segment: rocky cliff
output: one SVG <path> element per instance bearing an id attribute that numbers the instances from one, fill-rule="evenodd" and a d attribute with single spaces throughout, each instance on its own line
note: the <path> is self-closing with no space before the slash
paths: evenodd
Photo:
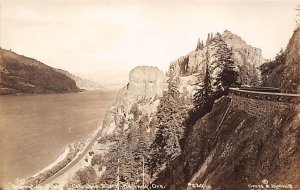
<path id="1" fill-rule="evenodd" d="M 291 39 L 290 40 L 285 53 L 286 55 L 286 61 L 284 65 L 283 66 L 283 79 L 284 79 L 281 84 L 281 88 L 285 91 L 287 92 L 300 93 L 300 74 L 299 76 L 300 70 L 300 28 L 299 28 L 295 30 L 293 35 Z"/>
<path id="2" fill-rule="evenodd" d="M 156 112 L 156 108 L 159 103 L 159 97 L 161 97 L 164 90 L 166 90 L 166 76 L 159 69 L 155 67 L 145 66 L 140 66 L 135 68 L 130 72 L 129 77 L 129 83 L 120 90 L 118 94 L 116 102 L 110 109 L 104 121 L 103 126 L 105 128 L 109 128 L 112 126 L 117 126 L 121 121 L 127 125 L 134 119 L 134 114 L 143 114 L 139 118 L 146 115 L 150 116 L 151 114 Z"/>
<path id="3" fill-rule="evenodd" d="M 274 60 L 264 63 L 261 68 L 262 72 L 264 76 L 264 82 L 266 86 L 271 86 L 280 88 L 282 92 L 296 93 L 300 93 L 300 75 L 299 77 L 300 69 L 300 28 L 297 28 L 294 32 L 288 44 L 286 49 L 278 54 Z"/>
<path id="4" fill-rule="evenodd" d="M 262 56 L 260 49 L 253 47 L 249 45 L 240 37 L 226 30 L 221 36 L 224 41 L 232 52 L 234 61 L 238 68 L 240 74 L 239 79 L 241 84 L 251 85 L 255 85 L 259 84 L 260 80 L 260 75 L 259 66 L 265 62 Z M 204 64 L 207 58 L 207 51 L 209 51 L 210 63 L 212 63 L 216 54 L 214 44 L 210 42 L 207 46 L 201 49 L 191 52 L 187 55 L 183 56 L 176 60 L 171 62 L 169 71 L 168 72 L 169 75 L 182 76 L 189 76 L 198 73 L 203 73 Z"/>
<path id="5" fill-rule="evenodd" d="M 58 69 L 56 69 L 56 71 L 61 73 L 65 75 L 75 81 L 77 87 L 84 90 L 95 90 L 105 88 L 102 85 L 97 82 L 96 82 L 82 78 L 72 74 L 69 72 L 64 70 Z"/>
<path id="6" fill-rule="evenodd" d="M 59 93 L 78 92 L 79 90 L 76 86 L 75 82 L 71 79 L 63 74 L 58 72 L 54 69 L 36 60 L 20 55 L 8 50 L 0 49 L 0 94 L 6 94 L 29 93 L 33 94 L 46 93 Z"/>

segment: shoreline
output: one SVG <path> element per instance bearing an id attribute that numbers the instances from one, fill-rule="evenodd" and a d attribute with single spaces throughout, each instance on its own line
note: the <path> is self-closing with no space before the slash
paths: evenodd
<path id="1" fill-rule="evenodd" d="M 32 186 L 32 187 L 41 185 L 42 184 L 46 182 L 53 177 L 76 161 L 86 150 L 89 146 L 92 141 L 98 136 L 101 131 L 102 127 L 102 123 L 93 131 L 85 137 L 79 140 L 72 143 L 66 145 L 62 153 L 58 155 L 56 159 L 46 166 L 39 171 L 34 173 L 34 174 L 29 176 L 24 179 L 17 179 L 15 184 L 11 183 L 9 184 L 11 189 L 20 189 Z"/>
<path id="2" fill-rule="evenodd" d="M 37 172 L 29 177 L 26 178 L 35 177 L 36 177 L 42 173 L 52 168 L 60 162 L 64 160 L 69 152 L 70 152 L 70 144 L 69 144 L 65 146 L 63 151 L 56 157 L 56 159 L 49 164 L 47 165 Z"/>

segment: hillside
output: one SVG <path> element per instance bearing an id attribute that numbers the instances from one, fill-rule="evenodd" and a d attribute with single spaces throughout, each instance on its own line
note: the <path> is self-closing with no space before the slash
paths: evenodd
<path id="1" fill-rule="evenodd" d="M 276 102 L 254 100 L 255 106 L 267 104 L 272 104 L 269 111 L 264 113 L 259 110 L 253 110 L 254 113 L 250 113 L 251 101 L 247 97 L 243 100 L 250 103 L 244 107 L 234 105 L 234 100 L 237 105 L 243 105 L 241 98 L 234 96 L 220 98 L 214 106 L 213 110 L 204 117 L 198 120 L 191 130 L 187 138 L 183 153 L 173 163 L 170 167 L 160 174 L 154 183 L 157 184 L 162 184 L 168 188 L 165 189 L 194 189 L 197 184 L 203 184 L 203 189 L 224 190 L 243 190 L 250 189 L 256 185 L 267 185 L 262 182 L 264 179 L 268 180 L 269 186 L 274 185 L 292 185 L 294 189 L 300 188 L 300 176 L 299 172 L 300 166 L 299 136 L 300 132 L 299 119 L 299 107 L 297 108 L 292 104 L 282 104 L 282 109 L 276 108 Z"/>
<path id="2" fill-rule="evenodd" d="M 96 82 L 79 77 L 70 73 L 70 72 L 63 70 L 59 69 L 55 69 L 56 71 L 61 73 L 65 75 L 75 81 L 77 87 L 84 90 L 95 90 L 105 88 L 102 85 L 97 82 Z"/>
<path id="3" fill-rule="evenodd" d="M 78 92 L 79 90 L 76 86 L 75 82 L 71 79 L 63 74 L 58 72 L 54 69 L 34 59 L 19 55 L 11 51 L 3 49 L 0 49 L 0 94 L 12 94 L 27 93 L 31 94 L 50 93 L 61 93 Z"/>

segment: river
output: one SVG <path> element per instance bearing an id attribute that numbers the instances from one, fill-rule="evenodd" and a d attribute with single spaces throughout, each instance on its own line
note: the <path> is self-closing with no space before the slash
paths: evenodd
<path id="1" fill-rule="evenodd" d="M 81 139 L 85 137 L 97 128 L 102 122 L 105 116 L 107 109 L 111 106 L 115 99 L 117 94 L 116 90 L 108 91 L 92 91 L 79 93 L 61 94 L 35 95 L 9 96 L 0 96 L 0 190 L 1 188 L 1 180 L 4 187 L 10 182 L 14 182 L 16 178 L 24 178 L 32 175 L 48 165 L 57 158 L 58 155 L 63 152 L 66 145 L 73 142 Z"/>

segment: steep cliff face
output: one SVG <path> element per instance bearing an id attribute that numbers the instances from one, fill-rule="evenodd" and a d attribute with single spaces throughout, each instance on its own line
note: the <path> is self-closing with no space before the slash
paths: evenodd
<path id="1" fill-rule="evenodd" d="M 247 45 L 245 41 L 238 36 L 226 30 L 222 35 L 222 39 L 224 40 L 228 47 L 232 52 L 234 61 L 238 68 L 240 75 L 239 79 L 242 84 L 258 84 L 260 81 L 260 75 L 259 66 L 265 61 L 262 56 L 260 49 Z M 191 52 L 187 55 L 179 58 L 171 63 L 168 73 L 169 75 L 182 76 L 187 76 L 192 75 L 196 73 L 203 73 L 204 69 L 204 64 L 206 60 L 207 56 L 207 48 L 209 51 L 209 58 L 210 63 L 214 61 L 216 54 L 214 44 L 210 43 L 202 49 L 195 51 Z"/>
<path id="2" fill-rule="evenodd" d="M 286 61 L 283 67 L 284 68 L 283 75 L 284 80 L 282 82 L 281 88 L 285 91 L 295 93 L 300 93 L 300 74 L 299 76 L 300 70 L 300 28 L 296 29 L 287 47 L 286 52 Z"/>
<path id="3" fill-rule="evenodd" d="M 121 90 L 119 94 L 118 99 L 122 99 L 123 98 L 135 101 L 141 99 L 145 99 L 157 96 L 161 96 L 163 92 L 166 88 L 166 77 L 162 71 L 155 67 L 144 66 L 140 66 L 135 68 L 130 72 L 129 77 L 129 81 L 128 85 Z"/>
<path id="4" fill-rule="evenodd" d="M 76 76 L 72 74 L 67 71 L 59 69 L 55 69 L 56 71 L 61 73 L 65 75 L 75 81 L 77 87 L 84 90 L 95 90 L 105 88 L 102 85 L 96 82 L 81 78 L 81 77 Z"/>
<path id="5" fill-rule="evenodd" d="M 275 60 L 270 61 L 263 64 L 261 68 L 265 78 L 264 82 L 266 86 L 271 86 L 275 87 L 280 88 L 282 92 L 296 93 L 300 93 L 300 75 L 299 77 L 300 69 L 300 28 L 297 28 L 294 32 L 285 51 L 280 52 L 276 57 Z"/>
<path id="6" fill-rule="evenodd" d="M 127 126 L 134 117 L 132 110 L 134 105 L 137 113 L 142 115 L 138 117 L 142 117 L 144 115 L 149 115 L 154 114 L 159 103 L 159 99 L 158 98 L 162 96 L 163 91 L 166 90 L 167 85 L 166 80 L 166 76 L 159 69 L 155 67 L 145 66 L 140 66 L 135 68 L 130 72 L 129 77 L 129 83 L 120 90 L 118 94 L 116 102 L 110 109 L 104 121 L 103 126 L 105 128 L 109 128 L 118 125 L 122 120 Z"/>
<path id="7" fill-rule="evenodd" d="M 0 49 L 0 94 L 6 94 L 29 93 L 59 93 L 78 92 L 79 90 L 76 86 L 75 82 L 71 79 L 63 74 L 59 73 L 55 69 L 48 66 L 36 60 L 23 56 L 17 54 L 11 51 Z"/>
<path id="8" fill-rule="evenodd" d="M 252 189 L 261 185 L 266 186 L 262 180 L 268 180 L 268 185 L 280 185 L 291 186 L 295 189 L 300 188 L 300 175 L 296 171 L 300 169 L 300 158 L 299 143 L 300 131 L 299 120 L 300 122 L 299 108 L 292 104 L 271 102 L 269 103 L 280 106 L 270 106 L 269 112 L 262 112 L 254 108 L 251 113 L 249 105 L 241 106 L 240 98 L 234 97 L 224 97 L 217 102 L 211 112 L 196 122 L 187 138 L 184 153 L 174 161 L 174 163 L 154 182 L 157 184 L 163 184 L 169 189 L 189 189 L 200 188 L 208 190 L 241 190 Z M 248 98 L 244 98 L 246 102 L 251 102 L 257 106 L 262 106 L 270 101 L 249 100 Z"/>

